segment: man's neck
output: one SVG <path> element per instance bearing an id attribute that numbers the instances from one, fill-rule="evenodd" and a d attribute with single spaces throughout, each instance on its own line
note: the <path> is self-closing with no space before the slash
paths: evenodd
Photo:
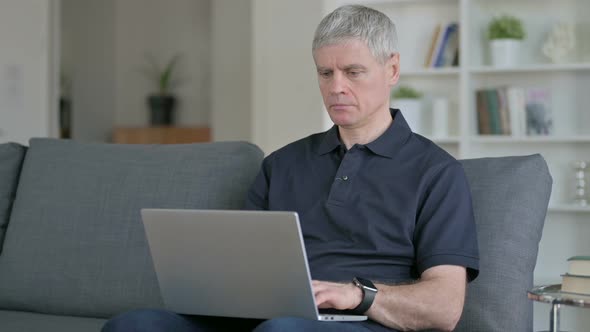
<path id="1" fill-rule="evenodd" d="M 358 127 L 346 128 L 339 125 L 339 133 L 341 142 L 345 144 L 346 148 L 349 149 L 356 144 L 360 144 L 362 145 L 367 144 L 375 140 L 385 132 L 393 122 L 389 108 L 386 112 L 382 111 L 375 114 L 375 115 L 369 122 Z"/>

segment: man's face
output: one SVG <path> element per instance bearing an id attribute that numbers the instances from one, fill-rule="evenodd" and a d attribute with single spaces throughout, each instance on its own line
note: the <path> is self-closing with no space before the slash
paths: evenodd
<path id="1" fill-rule="evenodd" d="M 314 52 L 314 58 L 316 65 L 320 90 L 327 110 L 332 121 L 339 126 L 352 129 L 370 125 L 378 112 L 388 112 L 390 89 L 397 82 L 399 75 L 399 55 L 395 54 L 385 64 L 381 64 L 372 54 L 366 44 L 362 40 L 352 39 L 343 43 L 321 47 Z"/>

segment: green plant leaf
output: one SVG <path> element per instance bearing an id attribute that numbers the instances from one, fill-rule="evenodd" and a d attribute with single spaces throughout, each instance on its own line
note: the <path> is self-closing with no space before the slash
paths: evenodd
<path id="1" fill-rule="evenodd" d="M 401 85 L 398 89 L 394 90 L 390 96 L 394 99 L 418 99 L 422 97 L 422 93 L 413 88 L 409 86 Z"/>
<path id="2" fill-rule="evenodd" d="M 499 39 L 515 39 L 520 40 L 524 39 L 526 35 L 523 26 L 522 22 L 519 18 L 509 15 L 503 15 L 493 19 L 489 24 L 488 29 L 488 37 L 490 40 Z"/>
<path id="3" fill-rule="evenodd" d="M 175 81 L 175 69 L 177 66 L 180 58 L 179 54 L 173 56 L 163 69 L 152 54 L 145 54 L 145 66 L 140 70 L 150 81 L 154 82 L 154 88 L 156 88 L 159 95 L 166 95 L 170 94 L 171 89 Z"/>
<path id="4" fill-rule="evenodd" d="M 178 62 L 180 56 L 178 54 L 174 56 L 173 56 L 162 73 L 160 77 L 160 92 L 163 94 L 168 94 L 172 81 L 172 80 L 174 69 Z"/>

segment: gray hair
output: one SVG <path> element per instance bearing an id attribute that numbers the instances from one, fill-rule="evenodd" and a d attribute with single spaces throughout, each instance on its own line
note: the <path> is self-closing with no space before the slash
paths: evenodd
<path id="1" fill-rule="evenodd" d="M 386 15 L 379 11 L 360 5 L 347 5 L 338 8 L 322 19 L 315 32 L 312 48 L 312 52 L 324 46 L 342 43 L 352 39 L 358 39 L 366 43 L 369 49 L 375 58 L 382 63 L 385 63 L 393 53 L 397 53 L 397 36 L 395 24 Z"/>

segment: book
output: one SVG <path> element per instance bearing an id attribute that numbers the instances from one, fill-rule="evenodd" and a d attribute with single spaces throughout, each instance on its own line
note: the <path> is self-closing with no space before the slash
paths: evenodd
<path id="1" fill-rule="evenodd" d="M 502 127 L 500 115 L 500 108 L 498 96 L 496 89 L 489 89 L 485 90 L 485 94 L 486 92 L 487 110 L 488 114 L 490 123 L 490 130 L 492 135 L 498 135 L 502 134 Z"/>
<path id="2" fill-rule="evenodd" d="M 435 67 L 444 67 L 451 66 L 453 62 L 455 54 L 458 49 L 459 45 L 459 25 L 456 23 L 450 23 L 447 27 L 445 33 L 442 43 L 442 45 L 436 58 Z"/>
<path id="3" fill-rule="evenodd" d="M 500 86 L 500 87 L 476 90 L 476 104 L 478 131 L 479 134 L 488 135 L 507 135 L 520 136 L 526 134 L 526 106 L 525 95 L 526 91 L 524 88 L 509 86 Z"/>
<path id="4" fill-rule="evenodd" d="M 435 67 L 437 56 L 440 51 L 444 38 L 446 30 L 446 24 L 441 24 L 441 28 L 438 32 L 437 37 L 431 57 L 429 59 L 428 67 Z"/>
<path id="5" fill-rule="evenodd" d="M 457 48 L 456 48 L 454 56 L 452 62 L 451 66 L 458 67 L 460 64 L 460 56 L 459 47 L 459 43 L 457 43 Z"/>
<path id="6" fill-rule="evenodd" d="M 568 274 L 582 276 L 586 276 L 590 277 L 590 256 L 573 256 L 568 259 L 569 265 Z"/>
<path id="7" fill-rule="evenodd" d="M 590 295 L 590 276 L 585 276 L 575 275 L 569 274 L 562 275 L 562 282 L 561 291 L 564 292 L 581 294 L 586 295 Z"/>
<path id="8" fill-rule="evenodd" d="M 532 88 L 526 90 L 526 111 L 527 135 L 549 135 L 553 134 L 553 120 L 551 112 L 551 100 L 550 102 L 551 95 L 550 90 L 545 88 Z"/>
<path id="9" fill-rule="evenodd" d="M 491 129 L 487 107 L 487 99 L 485 90 L 477 90 L 476 93 L 476 106 L 477 116 L 478 130 L 478 134 L 483 135 L 487 135 L 491 134 Z"/>
<path id="10" fill-rule="evenodd" d="M 428 63 L 427 67 L 442 67 L 445 65 L 445 61 L 451 64 L 453 60 L 454 53 L 453 50 L 448 50 L 449 54 L 445 55 L 445 49 L 448 48 L 449 42 L 454 39 L 453 35 L 458 34 L 458 23 L 454 22 L 446 24 L 442 24 L 435 29 L 436 35 L 436 40 L 433 46 L 431 43 L 431 52 L 429 52 Z M 457 38 L 457 49 L 458 47 L 458 36 Z"/>
<path id="11" fill-rule="evenodd" d="M 510 86 L 506 87 L 506 91 L 508 107 L 510 115 L 511 132 L 513 136 L 521 136 L 526 134 L 526 110 L 525 89 L 523 88 Z"/>
<path id="12" fill-rule="evenodd" d="M 500 119 L 500 129 L 499 133 L 503 135 L 510 135 L 511 133 L 510 113 L 509 113 L 507 97 L 506 89 L 507 88 L 504 87 L 496 89 L 497 98 L 498 102 L 498 111 Z"/>
<path id="13" fill-rule="evenodd" d="M 433 33 L 429 50 L 425 60 L 424 66 L 427 68 L 431 66 L 432 59 L 437 43 L 438 39 L 442 37 L 439 36 L 441 33 L 442 26 L 439 22 L 435 28 Z"/>

